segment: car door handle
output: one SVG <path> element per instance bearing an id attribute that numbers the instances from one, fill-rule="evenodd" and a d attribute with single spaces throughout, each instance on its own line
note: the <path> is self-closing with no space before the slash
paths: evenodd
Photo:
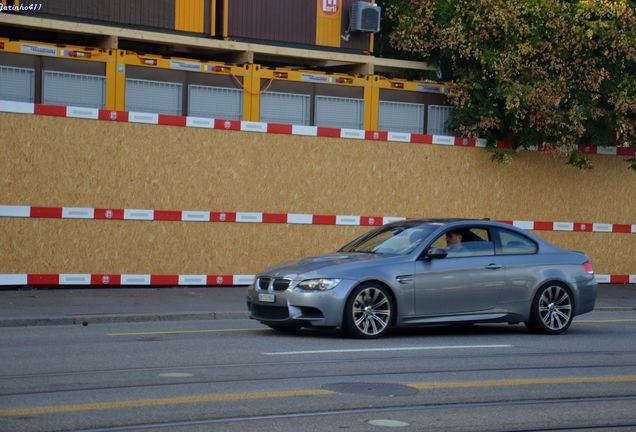
<path id="1" fill-rule="evenodd" d="M 492 263 L 492 264 L 487 265 L 485 268 L 490 270 L 494 270 L 501 269 L 502 267 L 502 265 Z"/>

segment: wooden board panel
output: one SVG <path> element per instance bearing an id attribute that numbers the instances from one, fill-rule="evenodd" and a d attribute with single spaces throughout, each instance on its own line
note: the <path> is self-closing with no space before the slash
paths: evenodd
<path id="1" fill-rule="evenodd" d="M 636 176 L 628 170 L 622 157 L 593 156 L 594 170 L 584 172 L 564 165 L 560 156 L 535 153 L 520 153 L 511 167 L 492 163 L 484 150 L 452 147 L 265 134 L 96 121 L 2 113 L 0 117 L 0 205 L 226 211 L 422 217 L 489 217 L 494 219 L 631 224 L 636 222 Z M 304 255 L 331 251 L 368 228 L 355 227 L 124 221 L 4 219 L 0 219 L 0 273 L 22 272 L 161 273 L 249 273 L 271 264 Z M 537 232 L 562 247 L 589 252 L 599 273 L 633 273 L 635 268 L 636 235 L 626 234 Z"/>
<path id="2" fill-rule="evenodd" d="M 232 223 L 200 223 L 35 219 L 18 219 L 0 218 L 0 256 L 4 257 L 0 265 L 0 274 L 20 273 L 167 274 L 254 274 L 275 264 L 308 256 L 330 253 L 371 228 L 365 227 Z M 633 274 L 636 267 L 635 240 L 631 234 L 567 233 L 541 232 L 540 236 L 563 248 L 587 251 L 596 271 L 605 274 Z"/>

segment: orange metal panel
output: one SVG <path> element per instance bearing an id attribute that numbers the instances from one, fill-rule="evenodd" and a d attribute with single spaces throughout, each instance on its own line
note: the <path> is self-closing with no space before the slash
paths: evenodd
<path id="1" fill-rule="evenodd" d="M 202 33 L 204 30 L 204 0 L 175 0 L 175 29 L 183 31 Z"/>
<path id="2" fill-rule="evenodd" d="M 336 47 L 341 47 L 341 32 L 342 10 L 342 0 L 316 0 L 316 45 Z"/>
<path id="3" fill-rule="evenodd" d="M 229 21 L 229 0 L 222 0 L 223 2 L 223 23 L 222 36 L 224 37 L 228 37 L 229 31 L 228 33 Z"/>

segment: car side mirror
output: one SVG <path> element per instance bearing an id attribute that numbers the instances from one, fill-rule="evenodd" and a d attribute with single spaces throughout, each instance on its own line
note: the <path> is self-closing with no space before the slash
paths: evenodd
<path id="1" fill-rule="evenodd" d="M 445 258 L 448 254 L 446 250 L 442 248 L 430 248 L 426 253 L 424 257 L 425 260 L 440 259 Z"/>

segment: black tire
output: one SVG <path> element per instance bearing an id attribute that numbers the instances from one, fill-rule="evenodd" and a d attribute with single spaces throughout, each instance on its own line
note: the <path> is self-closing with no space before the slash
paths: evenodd
<path id="1" fill-rule="evenodd" d="M 530 320 L 525 323 L 526 327 L 532 332 L 541 334 L 556 335 L 565 332 L 570 326 L 572 322 L 574 310 L 574 302 L 572 294 L 569 288 L 560 282 L 551 282 L 542 286 L 537 292 L 533 300 L 531 308 Z"/>
<path id="2" fill-rule="evenodd" d="M 372 339 L 381 337 L 387 332 L 392 323 L 395 311 L 393 301 L 388 289 L 380 285 L 373 283 L 368 283 L 359 286 L 352 291 L 346 303 L 343 320 L 343 330 L 352 337 L 366 339 Z"/>

